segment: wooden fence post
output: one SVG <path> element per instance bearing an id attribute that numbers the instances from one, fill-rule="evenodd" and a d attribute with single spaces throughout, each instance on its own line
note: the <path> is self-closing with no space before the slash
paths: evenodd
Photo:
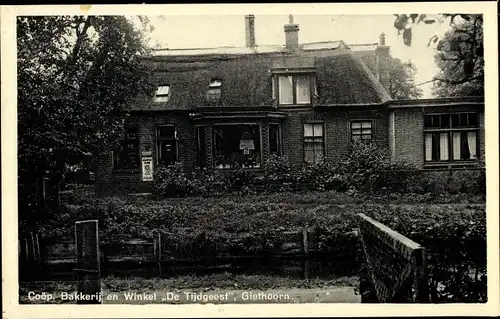
<path id="1" fill-rule="evenodd" d="M 414 272 L 415 286 L 416 293 L 415 298 L 415 302 L 420 303 L 429 303 L 429 289 L 427 271 L 427 258 L 426 249 L 423 247 L 414 250 L 415 261 L 416 263 Z"/>
<path id="2" fill-rule="evenodd" d="M 309 279 L 309 251 L 308 234 L 308 230 L 309 229 L 305 228 L 302 231 L 302 244 L 304 259 L 303 265 L 304 273 L 304 279 L 307 280 Z"/>
<path id="3" fill-rule="evenodd" d="M 78 285 L 77 289 L 78 295 L 82 294 L 84 296 L 84 300 L 77 300 L 78 304 L 101 304 L 100 264 L 98 226 L 98 220 L 88 220 L 86 221 L 77 221 L 75 224 L 75 238 L 77 258 L 77 264 L 75 270 L 77 274 Z"/>
<path id="4" fill-rule="evenodd" d="M 161 278 L 162 274 L 162 267 L 161 263 L 162 255 L 161 235 L 161 233 L 158 233 L 158 243 L 156 248 L 157 250 L 157 255 L 158 269 L 159 275 Z"/>

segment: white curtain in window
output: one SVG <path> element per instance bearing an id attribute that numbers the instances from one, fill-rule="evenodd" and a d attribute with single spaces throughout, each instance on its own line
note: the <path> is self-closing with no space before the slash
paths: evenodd
<path id="1" fill-rule="evenodd" d="M 304 136 L 314 136 L 313 131 L 313 124 L 304 124 Z"/>
<path id="2" fill-rule="evenodd" d="M 441 133 L 440 136 L 440 160 L 449 160 L 449 156 L 448 147 L 449 144 L 448 139 L 448 133 Z"/>
<path id="3" fill-rule="evenodd" d="M 323 136 L 323 125 L 320 123 L 316 123 L 318 124 L 314 124 L 314 136 Z"/>
<path id="4" fill-rule="evenodd" d="M 461 158 L 461 134 L 460 132 L 457 132 L 453 133 L 453 159 L 456 160 L 460 160 Z"/>
<path id="5" fill-rule="evenodd" d="M 314 162 L 314 139 L 312 138 L 306 138 L 304 141 L 304 160 L 307 162 Z"/>
<path id="6" fill-rule="evenodd" d="M 476 152 L 477 146 L 476 144 L 477 140 L 477 136 L 476 132 L 468 132 L 467 134 L 468 144 L 470 155 L 470 159 L 475 159 L 477 156 Z"/>
<path id="7" fill-rule="evenodd" d="M 432 159 L 432 134 L 426 134 L 425 137 L 425 160 L 427 161 L 431 161 Z"/>
<path id="8" fill-rule="evenodd" d="M 282 104 L 293 104 L 293 87 L 292 76 L 279 76 L 279 103 Z"/>
<path id="9" fill-rule="evenodd" d="M 314 161 L 316 162 L 320 162 L 323 158 L 323 142 L 320 140 L 316 140 L 314 144 L 315 153 L 314 156 Z"/>
<path id="10" fill-rule="evenodd" d="M 297 104 L 305 104 L 310 103 L 310 80 L 308 76 L 300 76 L 296 77 L 296 98 Z"/>

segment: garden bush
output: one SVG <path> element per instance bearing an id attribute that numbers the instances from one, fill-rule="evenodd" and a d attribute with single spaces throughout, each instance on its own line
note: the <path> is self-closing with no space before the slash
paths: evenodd
<path id="1" fill-rule="evenodd" d="M 250 171 L 242 168 L 229 170 L 203 169 L 198 168 L 187 173 L 179 163 L 166 167 L 162 166 L 156 167 L 155 180 L 155 190 L 156 194 L 167 197 L 242 195 L 264 192 L 315 191 L 326 191 L 330 190 L 345 191 L 349 194 L 357 196 L 361 193 L 379 193 L 384 194 L 401 193 L 411 193 L 423 195 L 438 196 L 442 194 L 485 194 L 485 168 L 438 171 L 434 170 L 417 170 L 413 164 L 400 160 L 391 160 L 387 150 L 373 142 L 356 142 L 352 144 L 351 152 L 339 161 L 333 162 L 326 159 L 316 163 L 304 163 L 299 166 L 292 166 L 286 156 L 279 156 L 273 155 L 266 161 L 263 172 Z"/>
<path id="2" fill-rule="evenodd" d="M 293 190 L 296 184 L 294 170 L 293 166 L 290 163 L 287 156 L 279 156 L 273 153 L 266 162 L 264 168 L 263 186 L 265 186 L 261 188 L 272 192 L 284 192 Z"/>
<path id="3" fill-rule="evenodd" d="M 390 158 L 388 150 L 380 146 L 373 142 L 359 142 L 352 143 L 351 148 L 351 152 L 343 159 L 340 162 L 339 168 L 347 187 L 356 191 L 373 192 L 383 190 L 400 192 L 406 190 L 409 183 L 413 182 L 412 176 L 416 170 L 415 166 L 400 160 L 394 161 Z"/>

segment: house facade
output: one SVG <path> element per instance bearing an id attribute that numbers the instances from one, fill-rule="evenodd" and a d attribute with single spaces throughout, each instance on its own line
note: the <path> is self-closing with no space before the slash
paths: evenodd
<path id="1" fill-rule="evenodd" d="M 153 96 L 143 97 L 123 111 L 128 113 L 125 138 L 120 149 L 108 152 L 97 159 L 96 183 L 99 194 L 151 192 L 154 180 L 154 167 L 179 162 L 188 170 L 198 167 L 213 169 L 243 168 L 257 171 L 263 168 L 267 159 L 273 154 L 286 155 L 292 164 L 324 160 L 336 162 L 349 152 L 350 143 L 356 140 L 370 140 L 388 148 L 393 159 L 404 159 L 422 169 L 466 167 L 476 165 L 476 159 L 484 153 L 484 98 L 462 98 L 411 100 L 393 100 L 386 91 L 389 85 L 390 49 L 382 35 L 377 43 L 362 45 L 348 45 L 342 41 L 299 44 L 299 26 L 293 23 L 293 18 L 284 26 L 285 46 L 259 46 L 255 45 L 254 16 L 245 16 L 246 44 L 243 48 L 228 47 L 203 49 L 159 50 L 145 61 L 154 69 L 157 90 Z"/>

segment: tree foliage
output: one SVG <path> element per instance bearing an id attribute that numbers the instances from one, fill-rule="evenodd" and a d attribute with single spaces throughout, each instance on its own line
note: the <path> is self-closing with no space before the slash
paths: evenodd
<path id="1" fill-rule="evenodd" d="M 415 82 L 415 78 L 416 68 L 411 62 L 404 62 L 397 58 L 391 58 L 389 74 L 389 81 L 387 90 L 391 97 L 396 100 L 405 99 L 417 99 L 421 97 L 423 93 L 422 89 L 417 86 Z"/>
<path id="2" fill-rule="evenodd" d="M 436 78 L 433 90 L 435 95 L 440 97 L 459 96 L 480 96 L 484 95 L 484 74 L 483 21 L 481 15 L 475 15 L 466 20 L 462 19 L 454 24 L 454 28 L 447 32 L 443 38 L 438 44 L 435 59 L 440 70 Z"/>
<path id="3" fill-rule="evenodd" d="M 18 154 L 20 205 L 30 206 L 35 205 L 33 198 L 37 181 L 50 171 L 61 178 L 66 163 L 81 163 L 89 153 L 94 154 L 108 150 L 122 133 L 124 117 L 118 112 L 137 95 L 150 90 L 148 70 L 141 62 L 140 57 L 149 54 L 142 31 L 136 27 L 133 22 L 122 16 L 20 16 L 17 20 L 18 76 Z"/>
<path id="4" fill-rule="evenodd" d="M 434 88 L 434 94 L 441 97 L 467 95 L 472 96 L 483 95 L 484 85 L 484 59 L 483 36 L 483 16 L 476 14 L 460 14 L 439 14 L 434 17 L 424 14 L 395 14 L 396 18 L 394 22 L 394 27 L 398 30 L 398 34 L 402 34 L 405 45 L 411 46 L 412 42 L 412 29 L 420 24 L 449 23 L 450 29 L 441 39 L 436 35 L 430 38 L 428 45 L 435 44 L 437 49 L 436 62 L 440 70 L 439 74 L 431 81 L 436 82 Z"/>

